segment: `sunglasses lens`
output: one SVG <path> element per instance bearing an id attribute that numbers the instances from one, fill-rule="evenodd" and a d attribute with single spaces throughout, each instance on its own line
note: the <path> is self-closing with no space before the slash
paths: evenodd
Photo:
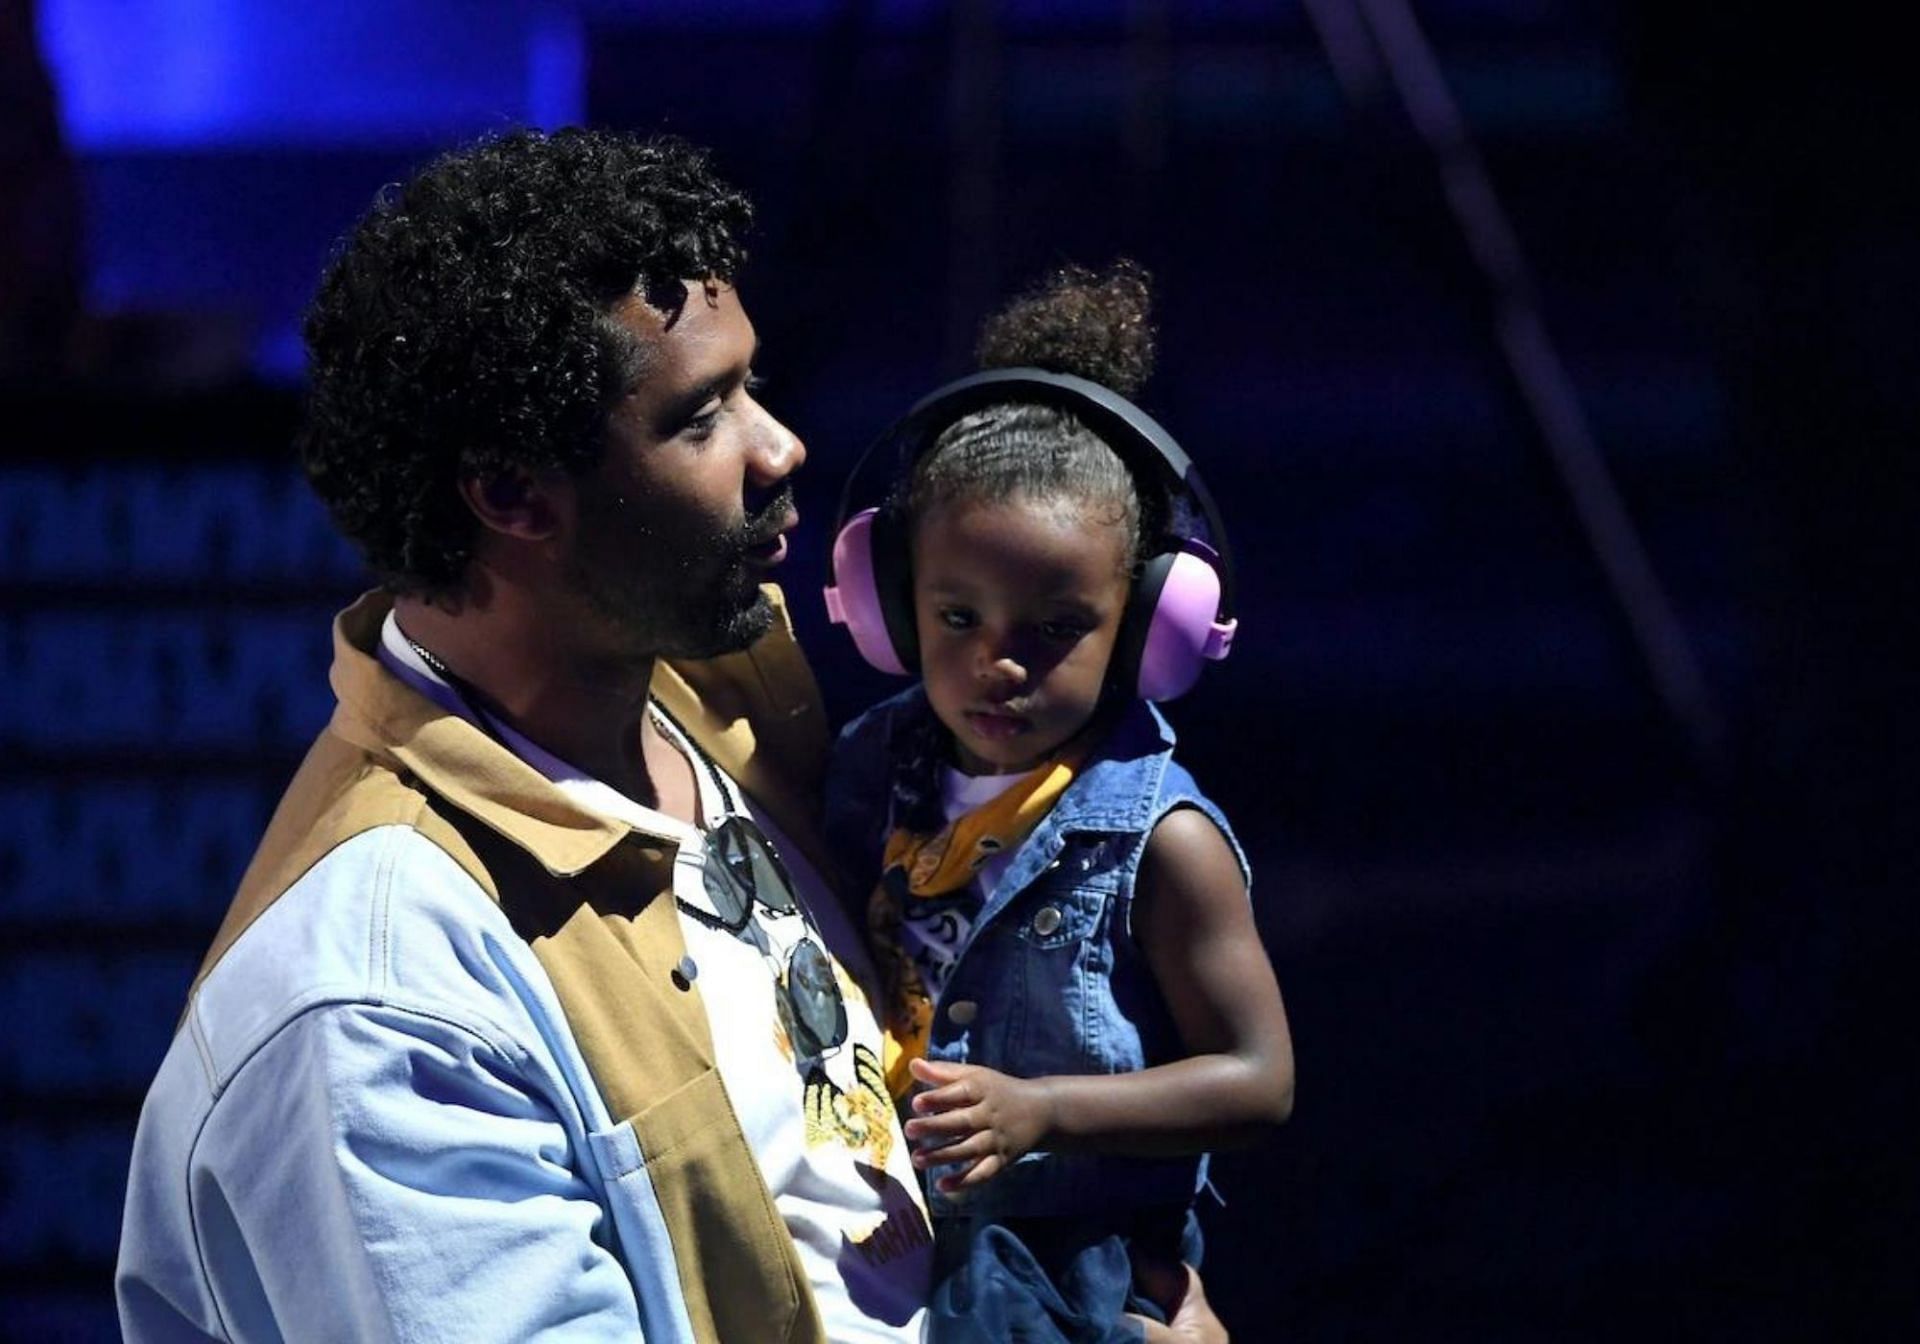
<path id="1" fill-rule="evenodd" d="M 707 861 L 703 873 L 705 889 L 716 916 L 734 931 L 743 928 L 756 900 L 777 914 L 793 913 L 796 908 L 790 877 L 769 840 L 750 819 L 736 814 L 725 817 L 720 824 L 706 832 Z"/>
<path id="2" fill-rule="evenodd" d="M 777 913 L 789 913 L 796 909 L 789 875 L 769 840 L 749 818 L 731 814 L 710 834 L 709 850 L 720 856 L 736 884 L 744 887 L 751 899 L 756 899 Z"/>
<path id="3" fill-rule="evenodd" d="M 786 978 L 785 1007 L 789 1030 L 797 1055 L 804 1059 L 813 1059 L 842 1044 L 846 1038 L 847 1018 L 844 1003 L 830 962 L 818 944 L 808 937 L 797 943 L 793 949 Z"/>
<path id="4" fill-rule="evenodd" d="M 707 860 L 703 872 L 705 891 L 716 915 L 729 926 L 737 929 L 744 925 L 755 895 L 754 877 L 751 864 L 730 827 L 724 826 L 707 833 Z"/>
<path id="5" fill-rule="evenodd" d="M 755 828 L 748 832 L 747 848 L 751 859 L 754 887 L 759 900 L 778 913 L 790 913 L 796 908 L 789 876 L 766 838 Z"/>
<path id="6" fill-rule="evenodd" d="M 707 861 L 704 866 L 704 886 L 715 915 L 737 934 L 746 927 L 756 900 L 778 914 L 794 913 L 797 908 L 790 877 L 771 843 L 751 820 L 735 813 L 706 833 Z M 799 1062 L 808 1066 L 845 1042 L 847 1031 L 847 1013 L 830 959 L 816 942 L 804 936 L 794 945 L 779 987 L 778 1010 Z"/>

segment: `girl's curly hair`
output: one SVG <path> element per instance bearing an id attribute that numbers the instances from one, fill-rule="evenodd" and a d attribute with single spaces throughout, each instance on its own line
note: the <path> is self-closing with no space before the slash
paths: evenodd
<path id="1" fill-rule="evenodd" d="M 638 290 L 658 305 L 678 305 L 683 279 L 731 281 L 746 257 L 741 242 L 752 221 L 748 200 L 713 175 L 703 153 L 673 138 L 565 130 L 506 134 L 441 157 L 405 186 L 386 188 L 332 258 L 304 326 L 312 380 L 298 449 L 312 486 L 381 579 L 393 590 L 431 594 L 457 589 L 470 557 L 476 524 L 457 492 L 460 478 L 515 467 L 585 471 L 600 460 L 609 413 L 640 373 L 640 351 L 608 314 L 620 299 Z"/>
<path id="2" fill-rule="evenodd" d="M 1054 270 L 1039 286 L 1011 302 L 983 324 L 975 356 L 981 369 L 1032 366 L 1089 379 L 1132 399 L 1151 375 L 1155 357 L 1155 334 L 1151 322 L 1151 280 L 1145 269 L 1129 259 L 1120 259 L 1103 275 L 1075 265 Z"/>
<path id="3" fill-rule="evenodd" d="M 1145 542 L 1165 528 L 1167 504 L 1158 488 L 1144 488 L 1117 453 L 1067 409 L 1027 402 L 1008 402 L 970 413 L 946 428 L 909 474 L 902 502 L 910 527 L 934 508 L 958 501 L 999 501 L 1017 495 L 1041 502 L 1067 504 L 1124 527 L 1123 555 L 1129 565 L 1139 560 Z M 981 369 L 1030 366 L 1083 377 L 1132 398 L 1153 370 L 1155 348 L 1149 275 L 1137 263 L 1122 259 L 1103 275 L 1072 265 L 1052 272 L 1039 286 L 1008 304 L 984 323 L 976 354 Z"/>

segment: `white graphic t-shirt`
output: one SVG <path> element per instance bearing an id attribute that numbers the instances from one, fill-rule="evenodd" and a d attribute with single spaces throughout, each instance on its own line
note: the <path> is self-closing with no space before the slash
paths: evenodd
<path id="1" fill-rule="evenodd" d="M 693 763 L 703 822 L 712 827 L 729 814 L 749 816 L 773 844 L 795 884 L 798 909 L 782 913 L 757 900 L 739 932 L 715 926 L 718 916 L 705 888 L 706 840 L 701 831 L 633 800 L 567 764 L 471 705 L 417 655 L 390 614 L 383 635 L 383 655 L 433 684 L 444 707 L 475 721 L 583 806 L 678 842 L 673 887 L 692 970 L 709 1022 L 720 1077 L 811 1283 L 828 1337 L 838 1344 L 914 1344 L 920 1337 L 932 1262 L 931 1232 L 915 1174 L 885 1085 L 878 1025 L 864 996 L 842 961 L 864 968 L 865 955 L 855 931 L 829 889 L 797 849 L 663 715 L 656 718 L 663 733 Z M 794 1021 L 830 1021 L 833 988 L 845 1010 L 845 1032 L 825 1031 L 815 1057 L 796 1050 Z"/>

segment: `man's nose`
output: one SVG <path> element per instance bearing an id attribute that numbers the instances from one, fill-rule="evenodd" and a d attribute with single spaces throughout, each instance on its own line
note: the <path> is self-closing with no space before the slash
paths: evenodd
<path id="1" fill-rule="evenodd" d="M 764 423 L 755 437 L 754 450 L 750 457 L 750 473 L 754 484 L 764 487 L 777 484 L 798 469 L 806 459 L 806 449 L 798 435 L 770 414 L 763 411 Z"/>

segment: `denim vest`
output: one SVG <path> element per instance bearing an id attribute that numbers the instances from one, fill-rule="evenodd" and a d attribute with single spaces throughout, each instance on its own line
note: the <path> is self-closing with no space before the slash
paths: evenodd
<path id="1" fill-rule="evenodd" d="M 1145 843 L 1156 823 L 1175 807 L 1196 807 L 1218 825 L 1247 875 L 1247 862 L 1224 817 L 1173 758 L 1174 732 L 1152 704 L 1136 701 L 1125 712 L 1059 801 L 1015 853 L 975 924 L 935 1009 L 929 1056 L 983 1065 L 1018 1076 L 1128 1072 L 1175 1060 L 1186 1053 L 1131 927 L 1131 901 Z M 929 1204 L 934 1214 L 984 1219 L 1097 1214 L 1188 1203 L 1205 1178 L 1205 1157 L 1151 1158 L 1035 1151 L 960 1202 L 930 1189 Z M 829 777 L 826 810 L 827 834 L 862 903 L 877 881 L 878 858 L 889 830 L 890 768 L 908 734 L 923 730 L 931 711 L 918 685 L 863 714 L 841 733 Z"/>

